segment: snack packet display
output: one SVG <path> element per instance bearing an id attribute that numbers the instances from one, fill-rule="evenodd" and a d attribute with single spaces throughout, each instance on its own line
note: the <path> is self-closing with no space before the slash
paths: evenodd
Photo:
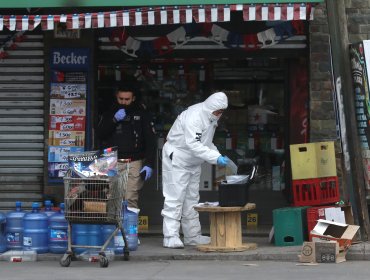
<path id="1" fill-rule="evenodd" d="M 68 154 L 68 161 L 69 167 L 73 174 L 71 175 L 77 175 L 78 177 L 85 178 L 100 176 L 116 176 L 118 171 L 117 168 L 117 147 L 110 147 L 112 148 L 107 148 L 102 151 L 97 150 L 95 151 L 91 151 L 71 153 Z"/>

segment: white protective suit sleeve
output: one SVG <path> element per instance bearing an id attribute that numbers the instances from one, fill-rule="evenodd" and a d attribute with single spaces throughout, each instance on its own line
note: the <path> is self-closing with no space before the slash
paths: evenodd
<path id="1" fill-rule="evenodd" d="M 214 150 L 208 147 L 201 142 L 202 132 L 201 126 L 198 119 L 191 122 L 185 125 L 184 130 L 185 141 L 187 148 L 191 151 L 193 155 L 202 159 L 212 164 L 217 164 L 217 158 L 222 155 L 216 150 L 218 149 Z"/>

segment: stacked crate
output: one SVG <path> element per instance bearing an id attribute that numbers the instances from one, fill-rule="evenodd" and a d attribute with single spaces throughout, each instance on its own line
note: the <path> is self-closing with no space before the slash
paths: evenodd
<path id="1" fill-rule="evenodd" d="M 336 172 L 336 163 L 334 146 L 334 142 L 320 142 L 316 143 L 309 143 L 293 145 L 290 145 L 292 177 L 293 206 L 311 206 L 331 204 L 338 202 L 340 200 L 338 180 Z"/>
<path id="2" fill-rule="evenodd" d="M 275 236 L 275 245 L 282 246 L 300 245 L 307 239 L 307 235 L 313 228 L 319 215 L 319 211 L 326 205 L 334 204 L 340 200 L 338 180 L 336 169 L 334 142 L 320 142 L 316 143 L 309 143 L 294 145 L 290 146 L 292 174 L 292 192 L 293 198 L 292 207 L 277 209 L 273 210 L 273 216 Z"/>
<path id="3" fill-rule="evenodd" d="M 336 164 L 334 142 L 319 142 L 317 143 L 310 143 L 294 145 L 290 145 L 292 173 L 292 184 L 293 206 L 312 206 L 307 209 L 307 229 L 308 233 L 313 229 L 318 219 L 325 219 L 325 208 L 333 207 L 340 199 L 338 179 L 336 171 Z"/>

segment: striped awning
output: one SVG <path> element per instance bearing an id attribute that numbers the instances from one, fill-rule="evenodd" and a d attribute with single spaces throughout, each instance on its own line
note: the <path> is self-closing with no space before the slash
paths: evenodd
<path id="1" fill-rule="evenodd" d="M 53 30 L 56 23 L 65 23 L 68 29 L 104 28 L 126 26 L 156 25 L 173 24 L 183 24 L 190 23 L 194 21 L 198 23 L 223 22 L 230 21 L 230 12 L 242 12 L 245 21 L 281 21 L 304 20 L 313 20 L 314 4 L 310 3 L 303 3 L 301 4 L 246 4 L 224 5 L 175 6 L 151 7 L 134 8 L 117 11 L 90 13 L 70 14 L 48 15 L 0 15 L 0 30 L 7 29 L 12 31 L 16 31 L 32 30 L 39 26 L 44 30 Z"/>

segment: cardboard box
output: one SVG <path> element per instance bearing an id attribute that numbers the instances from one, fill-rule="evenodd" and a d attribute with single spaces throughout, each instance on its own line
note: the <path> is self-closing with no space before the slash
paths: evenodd
<path id="1" fill-rule="evenodd" d="M 345 261 L 345 257 L 346 251 L 340 251 L 338 242 L 334 241 L 321 241 L 317 242 L 304 242 L 302 247 L 301 254 L 299 257 L 300 262 L 307 263 L 339 263 Z"/>
<path id="2" fill-rule="evenodd" d="M 337 241 L 339 244 L 340 250 L 346 250 L 352 244 L 352 240 L 355 236 L 357 232 L 360 227 L 356 225 L 350 225 L 342 223 L 334 222 L 332 221 L 319 219 L 314 229 L 310 232 L 310 236 L 313 242 L 322 241 L 322 240 L 327 241 Z"/>
<path id="3" fill-rule="evenodd" d="M 89 201 L 83 201 L 84 212 L 102 213 L 107 213 L 107 209 L 106 204 L 105 202 Z"/>

